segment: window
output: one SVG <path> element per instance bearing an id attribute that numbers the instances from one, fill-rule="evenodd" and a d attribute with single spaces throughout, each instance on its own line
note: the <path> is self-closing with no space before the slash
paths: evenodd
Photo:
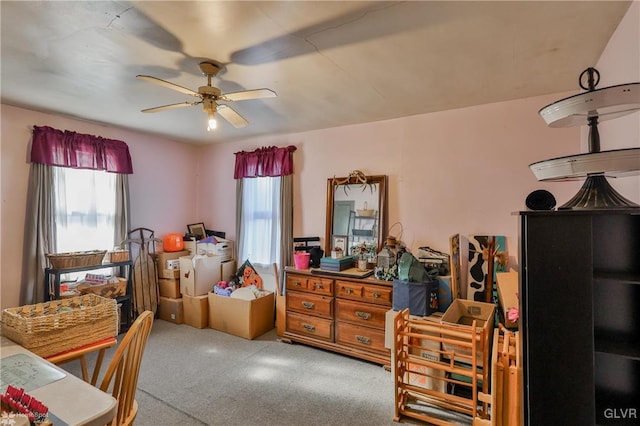
<path id="1" fill-rule="evenodd" d="M 56 252 L 81 251 L 99 249 L 111 249 L 114 245 L 114 235 L 116 208 L 116 175 L 112 173 L 90 170 L 61 167 L 54 167 L 54 191 L 56 211 Z"/>
<path id="2" fill-rule="evenodd" d="M 280 198 L 282 177 L 257 177 L 243 179 L 241 225 L 239 249 L 239 256 L 241 260 L 249 259 L 252 264 L 266 267 L 279 260 L 282 234 L 281 224 Z"/>
<path id="3" fill-rule="evenodd" d="M 116 174 L 102 171 L 61 167 L 53 167 L 54 180 L 55 226 L 55 252 L 59 253 L 76 251 L 107 250 L 114 247 L 114 236 L 116 209 Z M 85 272 L 64 274 L 64 280 L 73 280 L 80 279 L 84 276 Z M 101 273 L 110 274 L 114 272 L 109 268 L 90 271 L 94 273 Z"/>

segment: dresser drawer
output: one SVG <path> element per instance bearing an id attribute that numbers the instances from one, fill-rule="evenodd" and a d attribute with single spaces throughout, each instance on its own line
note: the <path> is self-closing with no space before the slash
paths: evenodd
<path id="1" fill-rule="evenodd" d="M 363 285 L 363 295 L 362 297 L 363 301 L 385 306 L 392 306 L 392 287 L 379 286 L 371 285 Z"/>
<path id="2" fill-rule="evenodd" d="M 363 284 L 347 281 L 336 280 L 335 284 L 337 297 L 346 298 L 354 300 L 361 300 L 362 296 Z"/>
<path id="3" fill-rule="evenodd" d="M 295 291 L 289 291 L 286 296 L 286 307 L 287 311 L 294 311 L 306 314 L 319 316 L 331 319 L 333 318 L 333 297 L 327 296 L 323 296 L 315 294 Z"/>
<path id="4" fill-rule="evenodd" d="M 327 319 L 287 312 L 286 323 L 286 331 L 288 332 L 305 335 L 333 342 L 333 321 Z"/>
<path id="5" fill-rule="evenodd" d="M 307 290 L 315 293 L 330 296 L 334 295 L 333 279 L 322 278 L 316 277 L 311 277 L 307 279 Z"/>
<path id="6" fill-rule="evenodd" d="M 364 303 L 340 299 L 336 299 L 336 320 L 378 328 L 384 330 L 387 308 Z"/>
<path id="7" fill-rule="evenodd" d="M 308 278 L 303 276 L 288 274 L 286 276 L 286 287 L 287 291 L 291 290 L 306 291 L 308 288 Z"/>
<path id="8" fill-rule="evenodd" d="M 318 277 L 306 277 L 304 276 L 287 274 L 286 283 L 286 289 L 296 291 L 306 291 L 329 296 L 332 296 L 334 292 L 333 279 Z"/>
<path id="9" fill-rule="evenodd" d="M 336 343 L 343 344 L 352 347 L 385 353 L 386 354 L 390 353 L 389 349 L 385 348 L 385 334 L 384 330 L 377 329 L 350 324 L 342 322 L 336 322 Z"/>
<path id="10" fill-rule="evenodd" d="M 392 287 L 387 287 L 380 285 L 364 284 L 348 281 L 336 280 L 335 284 L 337 297 L 371 303 L 384 306 L 392 306 Z"/>

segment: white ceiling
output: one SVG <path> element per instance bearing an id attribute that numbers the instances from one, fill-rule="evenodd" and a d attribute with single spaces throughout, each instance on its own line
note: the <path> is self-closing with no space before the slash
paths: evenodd
<path id="1" fill-rule="evenodd" d="M 230 1 L 168 2 L 142 1 L 13 2 L 1 1 L 1 94 L 3 103 L 159 134 L 194 143 L 209 143 L 266 134 L 297 132 L 387 119 L 565 91 L 579 91 L 578 76 L 586 68 L 595 65 L 631 1 L 496 1 L 319 2 L 297 1 L 253 2 Z M 145 114 L 142 109 L 195 99 L 186 95 L 136 78 L 139 73 L 151 75 L 196 90 L 207 83 L 197 64 L 206 59 L 224 64 L 223 70 L 213 82 L 223 93 L 265 87 L 277 92 L 278 98 L 234 102 L 231 106 L 251 123 L 240 130 L 223 121 L 214 132 L 206 132 L 206 116 L 200 105 Z"/>

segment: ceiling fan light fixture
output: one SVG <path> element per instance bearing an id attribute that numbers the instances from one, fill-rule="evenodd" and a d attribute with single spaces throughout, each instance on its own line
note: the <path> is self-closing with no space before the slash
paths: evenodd
<path id="1" fill-rule="evenodd" d="M 214 112 L 209 112 L 208 115 L 208 124 L 207 131 L 209 131 L 213 130 L 217 128 L 217 122 L 214 115 Z"/>
<path id="2" fill-rule="evenodd" d="M 236 128 L 241 128 L 249 125 L 248 121 L 237 112 L 230 106 L 225 104 L 219 104 L 218 101 L 231 102 L 275 97 L 278 95 L 274 91 L 266 88 L 243 90 L 225 94 L 219 88 L 212 85 L 212 78 L 216 76 L 221 70 L 221 66 L 213 61 L 204 61 L 200 63 L 201 70 L 207 77 L 207 85 L 199 87 L 197 92 L 192 90 L 158 78 L 146 75 L 136 75 L 140 79 L 199 98 L 201 101 L 184 102 L 145 109 L 141 112 L 157 112 L 180 107 L 192 106 L 202 104 L 204 110 L 208 116 L 208 131 L 216 129 L 217 123 L 214 115 L 218 111 L 220 116 Z"/>

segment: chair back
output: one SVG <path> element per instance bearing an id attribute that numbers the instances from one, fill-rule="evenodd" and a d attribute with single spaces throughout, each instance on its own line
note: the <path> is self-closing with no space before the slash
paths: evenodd
<path id="1" fill-rule="evenodd" d="M 137 413 L 137 404 L 135 397 L 140 366 L 145 346 L 152 327 L 154 315 L 152 311 L 144 311 L 134 322 L 119 345 L 110 363 L 99 388 L 103 391 L 111 394 L 118 402 L 117 415 L 111 423 L 112 426 L 132 425 Z"/>

